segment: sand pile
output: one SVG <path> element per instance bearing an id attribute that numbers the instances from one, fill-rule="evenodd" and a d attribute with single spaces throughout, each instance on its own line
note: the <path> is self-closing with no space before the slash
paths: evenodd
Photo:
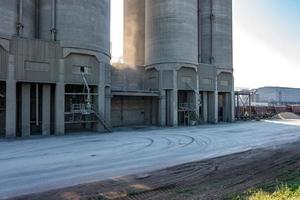
<path id="1" fill-rule="evenodd" d="M 278 114 L 273 117 L 273 119 L 280 119 L 284 120 L 291 119 L 300 119 L 300 115 L 295 114 L 295 113 L 288 112 L 285 112 Z"/>

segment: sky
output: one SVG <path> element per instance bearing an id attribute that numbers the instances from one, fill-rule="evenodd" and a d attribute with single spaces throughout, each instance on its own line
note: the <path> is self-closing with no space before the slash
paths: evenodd
<path id="1" fill-rule="evenodd" d="M 300 87 L 300 0 L 233 0 L 233 35 L 235 82 L 236 87 L 250 88 L 254 88 L 266 86 Z M 123 0 L 112 0 L 112 23 L 111 28 L 112 52 L 113 60 L 118 60 L 123 55 Z"/>

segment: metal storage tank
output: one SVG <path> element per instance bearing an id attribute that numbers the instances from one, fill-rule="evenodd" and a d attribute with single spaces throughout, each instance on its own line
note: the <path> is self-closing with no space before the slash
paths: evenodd
<path id="1" fill-rule="evenodd" d="M 124 0 L 124 57 L 124 63 L 134 66 L 141 66 L 145 64 L 145 0 Z"/>
<path id="2" fill-rule="evenodd" d="M 200 19 L 201 28 L 199 32 L 201 40 L 200 45 L 201 43 L 201 63 L 212 64 L 225 68 L 232 68 L 233 64 L 232 34 L 232 0 L 200 0 L 199 3 Z"/>
<path id="3" fill-rule="evenodd" d="M 176 62 L 194 64 L 198 64 L 198 25 L 197 0 L 147 0 L 146 5 L 146 65 L 150 65 L 164 63 Z"/>
<path id="4" fill-rule="evenodd" d="M 43 39 L 52 39 L 60 41 L 62 47 L 71 48 L 77 48 L 97 51 L 110 56 L 110 0 L 40 0 L 40 37 Z"/>
<path id="5" fill-rule="evenodd" d="M 0 12 L 0 36 L 11 38 L 9 37 L 17 35 L 24 37 L 33 38 L 35 34 L 35 0 L 3 0 L 1 1 Z M 18 26 L 19 28 L 19 33 L 18 30 Z"/>

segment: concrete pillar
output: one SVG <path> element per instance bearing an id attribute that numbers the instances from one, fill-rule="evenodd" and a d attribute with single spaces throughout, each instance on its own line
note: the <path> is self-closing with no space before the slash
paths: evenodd
<path id="1" fill-rule="evenodd" d="M 111 124 L 111 89 L 110 87 L 106 87 L 105 90 L 105 119 L 108 124 Z"/>
<path id="2" fill-rule="evenodd" d="M 230 118 L 230 122 L 234 122 L 235 120 L 235 95 L 233 90 L 230 94 L 231 101 L 230 104 L 231 102 L 230 109 L 231 114 Z"/>
<path id="3" fill-rule="evenodd" d="M 166 90 L 161 90 L 160 94 L 159 105 L 159 122 L 160 126 L 166 126 Z"/>
<path id="4" fill-rule="evenodd" d="M 7 74 L 8 76 L 6 82 L 6 130 L 6 137 L 16 137 L 16 90 L 15 71 L 15 61 L 14 56 L 10 55 L 9 57 L 8 70 Z"/>
<path id="5" fill-rule="evenodd" d="M 171 125 L 174 126 L 178 126 L 178 74 L 177 70 L 174 70 L 173 73 L 173 89 L 171 93 L 171 110 L 170 108 L 171 116 Z"/>
<path id="6" fill-rule="evenodd" d="M 206 123 L 208 122 L 208 96 L 207 92 L 203 92 L 203 100 L 202 102 L 203 106 L 202 104 L 203 114 L 203 122 Z"/>
<path id="7" fill-rule="evenodd" d="M 214 93 L 214 109 L 213 111 L 214 115 L 213 119 L 213 123 L 218 123 L 219 121 L 218 116 L 219 118 L 218 113 L 219 109 L 218 94 L 218 74 L 217 72 L 215 79 L 215 89 L 213 93 Z"/>
<path id="8" fill-rule="evenodd" d="M 65 92 L 64 73 L 64 60 L 62 59 L 60 60 L 59 69 L 58 82 L 57 82 L 55 90 L 55 135 L 64 135 L 65 133 Z"/>
<path id="9" fill-rule="evenodd" d="M 171 125 L 176 127 L 177 125 L 178 127 L 178 91 L 179 90 L 176 89 L 172 90 L 171 95 L 171 102 L 170 106 L 171 106 L 170 110 L 171 118 Z"/>
<path id="10" fill-rule="evenodd" d="M 105 79 L 105 74 L 106 76 L 105 67 L 105 63 L 100 63 L 100 72 L 99 83 L 97 88 L 98 92 L 98 101 L 97 99 L 98 111 L 97 109 L 98 114 L 102 116 L 106 121 L 107 119 L 105 110 L 107 109 L 105 107 L 107 102 L 106 100 L 106 96 Z M 103 125 L 99 120 L 95 129 L 99 132 L 104 132 L 105 130 Z"/>
<path id="11" fill-rule="evenodd" d="M 45 136 L 49 136 L 51 133 L 51 124 L 50 126 L 51 120 L 51 106 L 50 108 L 51 102 L 51 86 L 49 85 L 43 85 L 42 91 L 43 89 L 42 104 L 42 135 Z"/>
<path id="12" fill-rule="evenodd" d="M 30 122 L 31 114 L 31 84 L 27 83 L 23 83 L 21 87 L 21 110 L 22 108 L 21 115 L 22 120 L 21 125 L 21 129 L 22 137 L 27 137 L 31 135 L 31 126 Z"/>
<path id="13" fill-rule="evenodd" d="M 218 109 L 219 109 L 218 105 L 219 107 L 218 102 L 218 91 L 214 91 L 213 93 L 214 97 L 214 101 L 213 104 L 214 108 L 213 113 L 214 117 L 213 115 L 213 123 L 217 123 L 219 122 L 218 115 Z"/>

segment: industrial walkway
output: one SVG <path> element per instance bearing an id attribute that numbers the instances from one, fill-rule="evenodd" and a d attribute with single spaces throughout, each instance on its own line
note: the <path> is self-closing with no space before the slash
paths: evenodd
<path id="1" fill-rule="evenodd" d="M 267 121 L 263 122 L 241 123 L 199 127 L 128 132 L 116 132 L 112 134 L 100 135 L 78 135 L 62 137 L 54 137 L 42 139 L 16 140 L 0 140 L 0 199 L 28 193 L 46 191 L 46 190 L 112 178 L 119 176 L 138 173 L 142 175 L 145 171 L 158 169 L 187 162 L 205 159 L 238 152 L 260 147 L 269 147 L 277 145 L 300 140 L 300 120 L 296 121 L 276 122 Z"/>

